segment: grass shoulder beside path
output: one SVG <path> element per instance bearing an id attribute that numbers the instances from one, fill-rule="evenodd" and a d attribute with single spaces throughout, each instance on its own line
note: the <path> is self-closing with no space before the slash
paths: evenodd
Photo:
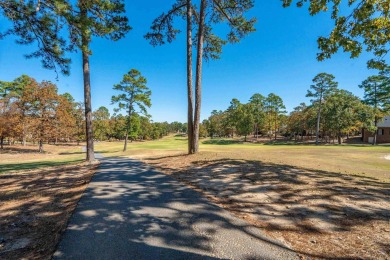
<path id="1" fill-rule="evenodd" d="M 390 146 L 354 145 L 324 145 L 316 146 L 312 144 L 300 145 L 293 145 L 289 144 L 279 145 L 271 145 L 255 143 L 245 143 L 230 139 L 201 139 L 199 160 L 207 161 L 221 158 L 251 160 L 299 167 L 316 170 L 320 170 L 343 174 L 352 174 L 375 178 L 384 181 L 390 181 L 390 160 L 386 159 L 390 154 Z M 130 143 L 126 152 L 122 152 L 123 146 L 123 142 L 102 142 L 95 145 L 96 151 L 102 153 L 106 156 L 129 156 L 142 159 L 186 154 L 187 144 L 187 138 L 179 136 L 170 136 L 156 141 L 138 142 Z"/>
<path id="2" fill-rule="evenodd" d="M 4 146 L 4 150 L 0 150 L 0 174 L 10 172 L 32 170 L 43 168 L 60 166 L 81 163 L 85 159 L 85 154 L 82 150 L 82 145 L 69 144 L 69 145 L 60 144 L 56 145 L 44 145 L 45 153 L 38 153 L 36 145 L 30 145 L 24 146 L 20 145 Z"/>

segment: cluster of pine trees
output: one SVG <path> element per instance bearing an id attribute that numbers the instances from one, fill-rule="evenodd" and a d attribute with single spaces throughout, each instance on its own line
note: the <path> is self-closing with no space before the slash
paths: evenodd
<path id="1" fill-rule="evenodd" d="M 325 73 L 318 74 L 314 79 L 306 96 L 312 98 L 310 104 L 301 103 L 287 116 L 282 98 L 272 93 L 266 97 L 260 94 L 254 94 L 246 105 L 235 98 L 230 102 L 230 106 L 224 111 L 212 111 L 210 117 L 202 122 L 201 129 L 201 136 L 220 137 L 232 137 L 236 134 L 246 137 L 252 133 L 256 138 L 260 135 L 276 139 L 280 135 L 303 141 L 307 138 L 316 137 L 316 143 L 321 138 L 324 143 L 337 139 L 340 144 L 343 137 L 359 133 L 364 126 L 375 134 L 378 121 L 385 115 L 390 112 L 390 78 L 387 70 L 378 75 L 367 78 L 359 87 L 364 89 L 365 94 L 363 100 L 346 90 L 340 89 L 333 75 Z"/>

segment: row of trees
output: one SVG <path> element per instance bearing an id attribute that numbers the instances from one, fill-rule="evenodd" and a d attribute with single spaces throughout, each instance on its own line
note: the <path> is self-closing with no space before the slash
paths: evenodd
<path id="1" fill-rule="evenodd" d="M 133 112 L 129 120 L 129 115 L 116 114 L 110 115 L 109 110 L 103 106 L 93 112 L 93 119 L 95 140 L 101 141 L 120 140 L 125 140 L 126 136 L 130 141 L 139 140 L 153 140 L 161 138 L 171 133 L 186 133 L 186 125 L 178 122 L 169 123 L 167 122 L 154 122 L 147 116 L 143 116 Z"/>
<path id="2" fill-rule="evenodd" d="M 35 1 L 31 0 L 25 1 L 4 0 L 0 2 L 0 13 L 12 23 L 11 27 L 4 33 L 0 34 L 0 38 L 6 35 L 13 34 L 19 37 L 18 43 L 27 44 L 38 41 L 38 50 L 27 57 L 41 57 L 44 67 L 51 69 L 59 67 L 63 73 L 68 74 L 70 60 L 64 57 L 66 51 L 80 50 L 82 54 L 83 65 L 87 148 L 87 161 L 94 161 L 90 81 L 89 58 L 91 54 L 90 45 L 92 37 L 103 37 L 113 40 L 120 40 L 131 29 L 127 19 L 123 0 L 102 1 L 98 0 L 54 1 L 43 0 Z M 200 121 L 202 74 L 202 62 L 204 58 L 218 58 L 222 50 L 222 46 L 228 42 L 235 43 L 243 37 L 254 30 L 255 19 L 247 19 L 244 14 L 253 7 L 254 0 L 201 0 L 197 2 L 190 0 L 176 0 L 170 10 L 157 18 L 151 27 L 152 32 L 146 35 L 153 45 L 157 45 L 174 40 L 179 30 L 174 27 L 174 16 L 183 17 L 186 21 L 187 53 L 188 127 L 189 140 L 188 153 L 194 153 L 198 152 L 198 140 L 200 129 Z M 363 49 L 374 54 L 375 58 L 367 62 L 371 68 L 384 69 L 386 65 L 385 57 L 389 50 L 390 34 L 386 33 L 389 27 L 390 15 L 388 11 L 390 0 L 352 0 L 348 2 L 349 9 L 340 14 L 339 9 L 342 1 L 327 0 L 321 1 L 310 0 L 306 1 L 296 1 L 298 7 L 302 7 L 308 2 L 310 14 L 314 15 L 331 8 L 332 12 L 331 18 L 335 20 L 335 26 L 328 37 L 320 37 L 317 42 L 321 51 L 318 55 L 318 60 L 329 58 L 340 49 L 351 53 L 351 58 L 359 56 Z M 227 22 L 230 29 L 225 40 L 213 33 L 216 24 Z M 195 84 L 193 84 L 193 48 L 196 52 L 195 77 Z M 293 0 L 281 0 L 284 7 L 290 6 Z M 66 39 L 61 37 L 64 28 L 68 29 L 69 35 Z"/>
<path id="3" fill-rule="evenodd" d="M 75 139 L 80 140 L 84 134 L 83 127 L 84 120 L 82 104 L 74 102 L 73 97 L 68 93 L 62 94 L 58 94 L 56 85 L 47 81 L 38 82 L 34 79 L 24 75 L 11 82 L 0 82 L 0 139 L 2 150 L 5 137 L 15 140 L 21 140 L 24 146 L 27 141 L 39 142 L 39 151 L 43 152 L 43 141 L 49 141 L 68 140 Z"/>
<path id="4" fill-rule="evenodd" d="M 359 87 L 364 89 L 365 95 L 362 100 L 348 91 L 338 88 L 338 84 L 333 75 L 325 73 L 318 74 L 314 79 L 306 96 L 312 98 L 311 104 L 300 103 L 287 117 L 282 98 L 272 93 L 265 97 L 260 94 L 254 94 L 246 105 L 236 99 L 232 100 L 229 107 L 224 111 L 213 111 L 210 117 L 202 122 L 201 136 L 232 136 L 236 134 L 244 136 L 246 141 L 246 136 L 252 134 L 257 138 L 259 134 L 277 138 L 277 133 L 297 139 L 299 135 L 302 141 L 305 136 L 311 136 L 315 134 L 317 144 L 321 136 L 326 141 L 336 138 L 340 144 L 343 136 L 358 133 L 364 127 L 376 134 L 376 127 L 379 119 L 390 112 L 390 78 L 386 69 L 377 76 L 372 76 L 365 80 Z"/>
<path id="5" fill-rule="evenodd" d="M 28 142 L 37 142 L 39 146 L 39 151 L 42 152 L 44 142 L 68 142 L 73 141 L 80 142 L 86 140 L 85 129 L 85 116 L 83 103 L 75 101 L 70 93 L 59 94 L 56 85 L 47 81 L 38 82 L 34 79 L 26 75 L 22 75 L 11 82 L 0 81 L 0 145 L 2 150 L 6 139 L 10 142 L 20 141 L 24 146 Z M 126 92 L 112 98 L 113 103 L 119 102 L 119 108 L 126 108 L 126 115 L 116 113 L 111 116 L 109 110 L 105 107 L 101 107 L 92 112 L 92 120 L 95 125 L 94 140 L 123 140 L 128 138 L 132 140 L 139 140 L 158 139 L 170 133 L 176 133 L 185 132 L 186 125 L 178 122 L 169 123 L 152 122 L 145 108 L 150 106 L 150 92 L 145 85 L 146 79 L 141 76 L 139 72 L 133 69 L 124 78 L 120 84 L 114 86 L 114 88 Z"/>
<path id="6" fill-rule="evenodd" d="M 233 137 L 235 134 L 244 136 L 246 141 L 247 136 L 252 133 L 257 137 L 260 134 L 268 134 L 271 139 L 272 134 L 276 138 L 277 133 L 285 121 L 285 107 L 281 98 L 273 93 L 272 93 L 265 97 L 260 94 L 254 94 L 246 104 L 241 103 L 238 99 L 232 99 L 228 108 L 224 111 L 213 111 L 210 117 L 202 122 L 202 134 L 203 136 L 207 135 L 211 137 L 220 136 L 228 136 Z"/>

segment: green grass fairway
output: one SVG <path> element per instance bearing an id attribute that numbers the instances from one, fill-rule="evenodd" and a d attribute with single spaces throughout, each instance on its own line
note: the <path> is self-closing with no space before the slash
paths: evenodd
<path id="1" fill-rule="evenodd" d="M 208 139 L 201 139 L 200 149 L 199 160 L 221 159 L 226 158 L 232 159 L 255 160 L 299 167 L 309 169 L 321 170 L 345 174 L 357 174 L 380 179 L 388 182 L 390 178 L 390 161 L 384 158 L 390 155 L 390 146 L 356 145 L 321 145 L 317 146 L 312 144 L 303 145 L 283 144 L 272 145 L 249 143 L 244 143 L 237 140 L 227 139 Z M 123 142 L 103 142 L 95 144 L 96 152 L 102 152 L 104 156 L 131 156 L 139 158 L 148 158 L 170 156 L 182 154 L 186 154 L 187 144 L 187 138 L 179 136 L 169 136 L 162 139 L 154 141 L 138 142 L 128 143 L 128 151 L 122 152 L 123 146 Z"/>
<path id="2" fill-rule="evenodd" d="M 85 153 L 82 150 L 82 146 L 72 145 L 44 145 L 45 152 L 41 154 L 37 152 L 37 145 L 32 145 L 24 146 L 18 145 L 16 146 L 5 146 L 5 150 L 0 151 L 0 174 L 3 173 L 13 171 L 20 171 L 33 170 L 41 168 L 60 166 L 79 163 L 83 161 L 85 157 Z"/>

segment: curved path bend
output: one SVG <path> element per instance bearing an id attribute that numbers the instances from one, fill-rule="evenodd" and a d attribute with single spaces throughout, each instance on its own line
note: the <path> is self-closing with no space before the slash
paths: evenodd
<path id="1" fill-rule="evenodd" d="M 211 203 L 199 193 L 189 188 L 171 177 L 156 171 L 147 165 L 135 160 L 124 158 L 103 158 L 98 169 L 80 201 L 68 224 L 67 228 L 52 259 L 171 259 L 297 259 L 297 255 L 281 243 L 268 237 L 258 229 L 242 220 L 235 217 L 225 210 Z"/>

